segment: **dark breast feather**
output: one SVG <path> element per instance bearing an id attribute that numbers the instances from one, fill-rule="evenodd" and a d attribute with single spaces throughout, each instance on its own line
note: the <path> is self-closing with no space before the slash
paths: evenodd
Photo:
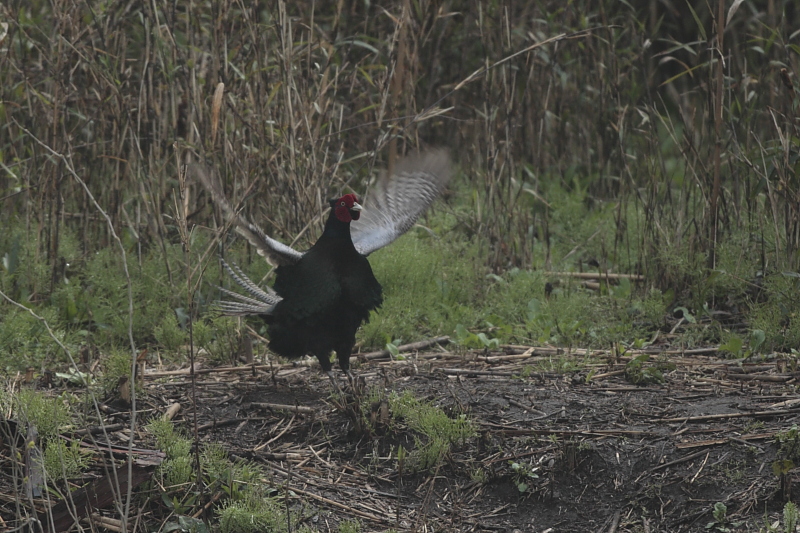
<path id="1" fill-rule="evenodd" d="M 349 239 L 327 238 L 322 237 L 296 264 L 278 267 L 273 288 L 284 299 L 277 304 L 269 328 L 271 349 L 282 356 L 296 358 L 308 353 L 323 356 L 330 351 L 353 343 L 355 334 L 359 326 L 368 319 L 370 311 L 379 307 L 382 302 L 382 290 L 372 271 L 367 259 L 356 251 Z"/>

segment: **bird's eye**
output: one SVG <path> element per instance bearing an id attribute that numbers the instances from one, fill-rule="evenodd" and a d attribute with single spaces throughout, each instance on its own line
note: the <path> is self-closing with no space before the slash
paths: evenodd
<path id="1" fill-rule="evenodd" d="M 342 201 L 340 205 L 343 206 L 345 206 L 346 205 L 344 201 Z"/>

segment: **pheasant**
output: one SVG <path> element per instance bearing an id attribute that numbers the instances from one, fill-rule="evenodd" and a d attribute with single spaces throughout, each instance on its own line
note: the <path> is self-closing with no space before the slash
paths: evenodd
<path id="1" fill-rule="evenodd" d="M 225 289 L 221 289 L 234 300 L 218 302 L 220 309 L 224 314 L 240 316 L 258 315 L 268 324 L 269 346 L 273 352 L 290 359 L 313 354 L 336 386 L 330 355 L 335 350 L 340 368 L 352 380 L 349 364 L 357 330 L 382 303 L 382 288 L 373 273 L 367 258 L 369 254 L 389 244 L 409 230 L 445 188 L 452 172 L 449 157 L 442 149 L 409 156 L 399 161 L 393 175 L 379 179 L 363 208 L 354 194 L 347 194 L 330 201 L 330 212 L 322 234 L 313 246 L 304 252 L 300 252 L 268 236 L 232 208 L 216 184 L 202 168 L 196 173 L 214 201 L 234 224 L 236 231 L 246 238 L 277 269 L 274 286 L 261 289 L 235 265 L 222 264 L 233 280 L 248 294 L 244 295 Z"/>

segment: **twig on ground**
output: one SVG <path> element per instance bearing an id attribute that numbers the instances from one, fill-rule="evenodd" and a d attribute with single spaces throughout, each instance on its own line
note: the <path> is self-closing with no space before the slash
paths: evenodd
<path id="1" fill-rule="evenodd" d="M 511 372 L 486 371 L 466 369 L 445 368 L 441 368 L 434 371 L 448 375 L 473 377 L 482 376 L 507 377 L 513 377 L 520 374 Z"/>
<path id="2" fill-rule="evenodd" d="M 547 276 L 570 277 L 579 279 L 592 280 L 600 279 L 601 280 L 613 280 L 628 279 L 632 281 L 645 281 L 644 275 L 630 274 L 606 273 L 572 272 L 547 271 L 543 274 Z"/>
<path id="3" fill-rule="evenodd" d="M 261 403 L 255 402 L 250 404 L 252 407 L 264 409 L 288 411 L 293 413 L 314 415 L 316 412 L 315 408 L 305 406 L 270 403 Z"/>
<path id="4" fill-rule="evenodd" d="M 329 499 L 301 489 L 292 487 L 288 490 L 309 497 L 326 504 L 332 506 L 342 509 L 363 518 L 375 521 L 375 522 L 391 524 L 391 518 L 380 517 L 371 513 L 368 513 L 352 507 Z"/>
<path id="5" fill-rule="evenodd" d="M 790 409 L 766 411 L 759 411 L 747 413 L 743 412 L 708 415 L 693 416 L 687 417 L 679 417 L 660 419 L 654 419 L 654 421 L 664 423 L 702 422 L 704 421 L 748 417 L 768 417 L 793 414 L 800 413 L 800 408 Z"/>
<path id="6" fill-rule="evenodd" d="M 434 338 L 407 344 L 397 347 L 398 352 L 402 353 L 412 351 L 422 350 L 435 345 L 447 345 L 450 341 L 450 336 L 441 336 Z M 380 351 L 372 352 L 365 354 L 361 354 L 357 356 L 359 359 L 368 360 L 366 361 L 377 359 L 386 358 L 390 357 L 391 353 L 389 350 L 382 350 Z"/>
<path id="7" fill-rule="evenodd" d="M 172 420 L 179 411 L 182 406 L 177 402 L 170 405 L 162 416 L 163 420 Z"/>
<path id="8" fill-rule="evenodd" d="M 657 466 L 652 469 L 651 468 L 651 472 L 655 472 L 662 469 L 666 468 L 685 462 L 690 461 L 707 453 L 706 451 L 699 451 L 683 457 Z"/>

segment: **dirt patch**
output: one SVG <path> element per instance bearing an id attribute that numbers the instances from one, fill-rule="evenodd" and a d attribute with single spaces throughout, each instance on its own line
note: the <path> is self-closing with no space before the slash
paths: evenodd
<path id="1" fill-rule="evenodd" d="M 396 457 L 397 445 L 412 446 L 413 440 L 402 427 L 360 429 L 351 413 L 331 396 L 332 386 L 316 367 L 285 367 L 274 375 L 264 371 L 201 375 L 196 387 L 200 440 L 221 443 L 231 455 L 262 463 L 271 476 L 267 482 L 281 489 L 289 488 L 308 525 L 326 531 L 345 519 L 360 519 L 364 531 L 402 530 L 467 531 L 702 531 L 711 521 L 715 502 L 727 505 L 726 526 L 740 522 L 736 531 L 757 531 L 780 516 L 784 499 L 771 463 L 782 456 L 774 435 L 791 427 L 799 413 L 794 375 L 776 364 L 740 365 L 709 356 L 672 354 L 663 359 L 676 366 L 664 373 L 665 383 L 633 387 L 624 377 L 625 360 L 601 361 L 573 374 L 534 372 L 549 356 L 477 353 L 458 355 L 443 352 L 424 354 L 406 361 L 364 361 L 355 371 L 370 386 L 398 392 L 409 390 L 455 416 L 466 414 L 474 423 L 478 435 L 453 451 L 439 467 L 425 472 L 400 471 Z M 160 412 L 175 401 L 182 404 L 181 415 L 191 422 L 191 388 L 184 375 L 165 380 L 145 380 L 148 408 Z M 254 406 L 265 402 L 314 408 L 313 415 Z"/>

